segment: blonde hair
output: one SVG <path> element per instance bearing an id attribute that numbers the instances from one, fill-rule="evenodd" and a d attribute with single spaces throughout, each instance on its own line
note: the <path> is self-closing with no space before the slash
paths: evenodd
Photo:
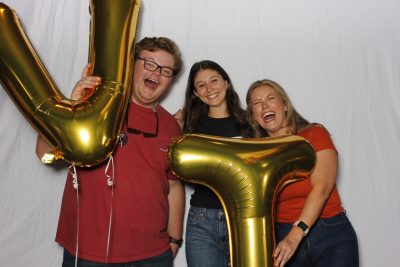
<path id="1" fill-rule="evenodd" d="M 283 88 L 277 83 L 271 80 L 264 79 L 253 82 L 250 86 L 247 92 L 246 100 L 247 106 L 247 118 L 250 124 L 254 131 L 256 137 L 268 136 L 267 132 L 260 126 L 254 118 L 252 110 L 251 97 L 254 90 L 262 86 L 267 86 L 275 90 L 275 91 L 279 96 L 282 100 L 287 109 L 285 116 L 285 123 L 290 129 L 290 134 L 296 134 L 300 130 L 310 125 L 310 123 L 299 114 L 294 107 L 289 97 Z"/>

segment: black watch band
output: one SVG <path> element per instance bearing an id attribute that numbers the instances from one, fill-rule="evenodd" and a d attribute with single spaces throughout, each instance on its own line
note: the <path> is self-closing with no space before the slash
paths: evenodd
<path id="1" fill-rule="evenodd" d="M 182 247 L 181 246 L 183 242 L 183 239 L 182 238 L 180 239 L 176 239 L 170 236 L 169 235 L 170 243 L 172 243 L 178 245 L 178 247 Z"/>

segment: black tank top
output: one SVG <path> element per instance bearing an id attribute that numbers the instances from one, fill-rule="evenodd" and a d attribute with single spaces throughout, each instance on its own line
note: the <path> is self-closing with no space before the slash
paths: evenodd
<path id="1" fill-rule="evenodd" d="M 239 127 L 233 117 L 221 118 L 215 118 L 207 117 L 205 120 L 193 133 L 202 134 L 212 135 L 224 137 L 239 137 L 241 136 Z M 203 185 L 195 184 L 194 187 L 194 192 L 191 197 L 190 204 L 195 207 L 214 209 L 222 209 L 222 205 L 216 195 L 212 190 L 207 187 Z"/>

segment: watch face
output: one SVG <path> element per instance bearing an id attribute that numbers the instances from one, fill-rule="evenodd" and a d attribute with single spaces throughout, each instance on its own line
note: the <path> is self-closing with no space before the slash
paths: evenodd
<path id="1" fill-rule="evenodd" d="M 308 227 L 303 221 L 299 221 L 296 226 L 298 227 L 305 232 L 306 230 L 307 232 Z"/>

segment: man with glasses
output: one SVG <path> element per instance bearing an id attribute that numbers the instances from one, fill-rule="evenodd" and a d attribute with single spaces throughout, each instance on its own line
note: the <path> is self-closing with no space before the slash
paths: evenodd
<path id="1" fill-rule="evenodd" d="M 61 208 L 56 240 L 64 249 L 63 267 L 78 266 L 103 266 L 108 263 L 112 266 L 144 266 L 173 267 L 173 260 L 182 242 L 182 233 L 184 210 L 184 186 L 171 172 L 167 164 L 167 148 L 172 138 L 181 134 L 180 128 L 172 115 L 158 104 L 159 99 L 167 92 L 182 67 L 182 60 L 180 50 L 172 40 L 163 37 L 143 38 L 136 45 L 132 94 L 126 117 L 121 143 L 113 153 L 114 165 L 114 185 L 112 191 L 106 181 L 106 164 L 86 169 L 78 169 L 79 189 L 79 199 L 72 185 L 73 176 L 68 175 Z M 100 83 L 101 77 L 90 76 L 92 65 L 87 65 L 82 73 L 82 78 L 75 86 L 71 98 L 76 99 L 90 95 Z M 39 137 L 36 150 L 39 159 L 52 148 Z"/>

